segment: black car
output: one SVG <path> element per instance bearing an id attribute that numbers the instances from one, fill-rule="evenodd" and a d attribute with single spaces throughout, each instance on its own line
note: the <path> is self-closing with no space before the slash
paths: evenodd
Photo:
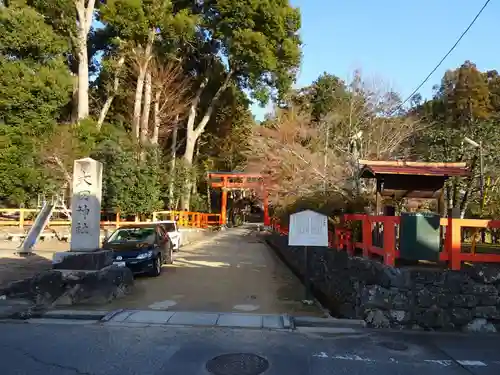
<path id="1" fill-rule="evenodd" d="M 154 276 L 160 276 L 162 264 L 172 264 L 173 260 L 173 244 L 166 230 L 162 224 L 156 223 L 148 223 L 146 224 L 134 224 L 121 227 L 113 232 L 103 243 L 103 249 L 113 250 L 114 254 L 114 264 L 129 267 L 134 274 L 145 273 Z"/>

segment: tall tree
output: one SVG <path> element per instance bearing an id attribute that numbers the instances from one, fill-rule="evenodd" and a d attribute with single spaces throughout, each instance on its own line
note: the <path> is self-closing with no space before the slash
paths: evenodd
<path id="1" fill-rule="evenodd" d="M 62 109 L 70 99 L 71 87 L 71 78 L 63 57 L 68 50 L 68 46 L 65 40 L 55 33 L 52 27 L 44 23 L 44 17 L 32 8 L 27 6 L 21 1 L 10 1 L 7 7 L 0 7 L 0 170 L 0 177 L 3 182 L 0 189 L 0 196 L 16 203 L 24 203 L 49 186 L 42 163 L 37 153 L 41 144 L 54 130 Z"/>
<path id="2" fill-rule="evenodd" d="M 294 80 L 300 61 L 300 39 L 298 33 L 300 26 L 300 10 L 291 7 L 288 0 L 269 1 L 265 0 L 206 0 L 196 2 L 193 8 L 193 13 L 200 15 L 201 21 L 198 36 L 198 42 L 191 51 L 193 57 L 191 61 L 198 85 L 191 106 L 187 123 L 186 145 L 183 158 L 186 165 L 192 165 L 196 144 L 206 127 L 223 92 L 232 84 L 248 90 L 254 98 L 264 103 L 272 96 L 276 97 L 285 94 Z M 185 194 L 182 201 L 183 208 L 189 208 L 189 203 L 192 181 L 186 181 Z M 219 80 L 218 88 L 208 97 L 202 99 L 212 79 Z"/>

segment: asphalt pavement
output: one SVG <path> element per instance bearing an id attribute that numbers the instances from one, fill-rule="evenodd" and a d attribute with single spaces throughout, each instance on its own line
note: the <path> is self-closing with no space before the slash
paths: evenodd
<path id="1" fill-rule="evenodd" d="M 37 323 L 7 322 L 0 323 L 0 374 L 5 375 L 41 374 L 46 375 L 126 375 L 130 374 L 167 375 L 199 375 L 203 374 L 238 375 L 329 375 L 338 374 L 361 375 L 391 375 L 395 374 L 414 375 L 430 374 L 451 375 L 464 375 L 468 374 L 487 375 L 500 374 L 500 337 L 475 335 L 414 333 L 410 334 L 367 330 L 348 334 L 306 330 L 290 331 L 276 331 L 261 329 L 205 328 L 166 326 L 122 326 L 60 320 L 56 322 Z"/>

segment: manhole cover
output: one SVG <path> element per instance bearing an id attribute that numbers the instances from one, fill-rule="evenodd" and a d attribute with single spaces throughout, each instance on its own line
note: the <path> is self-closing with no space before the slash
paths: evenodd
<path id="1" fill-rule="evenodd" d="M 269 362 L 265 359 L 255 354 L 237 353 L 232 354 L 227 354 L 216 357 L 207 362 L 206 369 L 211 373 L 215 375 L 258 375 L 266 371 L 269 367 Z"/>
<path id="2" fill-rule="evenodd" d="M 399 342 L 383 342 L 379 344 L 379 345 L 387 348 L 391 350 L 398 351 L 404 351 L 408 349 L 408 347 L 406 344 Z"/>

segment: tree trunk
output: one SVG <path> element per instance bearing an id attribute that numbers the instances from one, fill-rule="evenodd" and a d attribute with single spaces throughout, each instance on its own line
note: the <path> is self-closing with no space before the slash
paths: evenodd
<path id="1" fill-rule="evenodd" d="M 170 171 L 169 194 L 169 204 L 170 210 L 176 209 L 177 204 L 174 205 L 174 183 L 176 163 L 177 136 L 178 134 L 178 116 L 177 116 L 172 132 L 172 142 L 170 152 L 171 161 L 170 162 Z"/>
<path id="2" fill-rule="evenodd" d="M 151 105 L 151 98 L 152 90 L 151 77 L 151 73 L 148 71 L 145 78 L 145 86 L 144 99 L 142 116 L 141 123 L 141 142 L 143 145 L 147 143 L 149 132 L 149 117 Z"/>
<path id="3" fill-rule="evenodd" d="M 124 56 L 119 59 L 117 65 L 115 75 L 113 83 L 113 89 L 112 94 L 108 96 L 101 110 L 97 124 L 97 128 L 100 130 L 103 124 L 107 114 L 111 106 L 119 86 L 119 75 L 123 66 L 125 61 L 125 57 Z"/>
<path id="4" fill-rule="evenodd" d="M 159 141 L 159 130 L 161 125 L 160 110 L 160 104 L 159 102 L 161 94 L 161 90 L 159 88 L 155 94 L 155 96 L 153 110 L 153 116 L 154 120 L 153 127 L 153 132 L 151 140 L 152 145 L 158 145 Z"/>
<path id="5" fill-rule="evenodd" d="M 139 73 L 137 79 L 136 85 L 136 89 L 134 101 L 134 109 L 132 123 L 133 134 L 135 135 L 136 139 L 139 139 L 141 133 L 140 129 L 141 125 L 141 119 L 142 99 L 144 88 L 145 81 L 149 62 L 152 56 L 152 48 L 154 40 L 155 32 L 153 28 L 148 35 L 148 41 L 144 53 L 144 55 L 140 57 L 141 61 L 139 65 Z"/>
<path id="6" fill-rule="evenodd" d="M 192 187 L 191 194 L 195 196 L 196 196 L 198 192 L 197 188 L 198 180 L 197 182 L 197 177 L 195 177 L 192 182 Z M 194 157 L 196 162 L 198 160 L 199 154 L 199 148 L 200 142 L 198 141 L 196 142 L 195 151 L 195 155 Z"/>
<path id="7" fill-rule="evenodd" d="M 188 132 L 186 139 L 186 146 L 183 158 L 185 165 L 188 170 L 188 172 L 184 183 L 183 190 L 181 197 L 181 209 L 189 211 L 192 186 L 193 182 L 191 176 L 195 146 L 197 138 L 193 134 Z"/>
<path id="8" fill-rule="evenodd" d="M 216 105 L 221 95 L 229 85 L 233 72 L 229 71 L 223 83 L 213 97 L 207 108 L 203 117 L 196 127 L 194 127 L 198 107 L 202 93 L 208 82 L 206 78 L 201 84 L 191 105 L 190 110 L 187 127 L 186 146 L 183 157 L 185 164 L 188 168 L 192 168 L 195 148 L 197 141 L 205 129 Z M 189 210 L 190 201 L 192 186 L 192 178 L 186 178 L 181 199 L 181 203 L 182 209 Z"/>
<path id="9" fill-rule="evenodd" d="M 81 120 L 87 118 L 89 114 L 89 72 L 88 63 L 87 40 L 93 17 L 95 0 L 89 0 L 86 7 L 85 0 L 75 0 L 75 6 L 77 14 L 77 41 L 78 71 L 78 97 L 77 120 Z"/>
<path id="10" fill-rule="evenodd" d="M 146 74 L 146 70 L 141 67 L 137 79 L 136 84 L 136 88 L 134 102 L 134 110 L 133 114 L 132 125 L 133 133 L 136 139 L 139 139 L 140 133 L 140 123 L 141 117 L 142 99 L 143 95 L 145 78 Z"/>

